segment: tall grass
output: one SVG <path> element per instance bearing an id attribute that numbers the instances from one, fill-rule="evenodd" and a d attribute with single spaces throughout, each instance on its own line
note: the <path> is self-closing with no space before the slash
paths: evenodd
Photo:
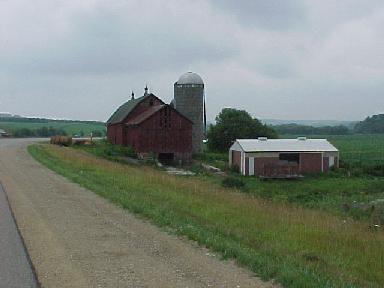
<path id="1" fill-rule="evenodd" d="M 365 223 L 341 219 L 323 212 L 296 207 L 286 204 L 273 203 L 233 189 L 222 188 L 218 185 L 194 178 L 182 178 L 168 175 L 148 167 L 133 167 L 97 158 L 82 151 L 47 145 L 34 145 L 29 147 L 30 153 L 39 161 L 53 170 L 118 205 L 150 220 L 154 223 L 173 233 L 184 235 L 222 254 L 224 258 L 233 258 L 240 264 L 246 266 L 264 279 L 274 279 L 286 287 L 384 287 L 384 233 L 369 231 Z"/>

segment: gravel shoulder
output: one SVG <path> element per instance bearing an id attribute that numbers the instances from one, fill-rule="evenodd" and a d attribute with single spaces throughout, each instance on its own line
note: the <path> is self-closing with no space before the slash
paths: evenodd
<path id="1" fill-rule="evenodd" d="M 27 145 L 35 140 L 0 139 L 0 179 L 7 194 L 20 231 L 42 287 L 274 287 L 273 283 L 265 283 L 246 270 L 238 267 L 231 261 L 222 261 L 207 250 L 199 247 L 191 241 L 184 240 L 168 234 L 147 222 L 137 218 L 126 211 L 109 203 L 104 199 L 52 172 L 33 160 L 26 150 Z"/>

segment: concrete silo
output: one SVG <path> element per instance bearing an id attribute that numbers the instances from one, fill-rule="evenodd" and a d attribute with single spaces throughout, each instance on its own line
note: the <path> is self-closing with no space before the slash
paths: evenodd
<path id="1" fill-rule="evenodd" d="M 198 74 L 192 72 L 188 72 L 179 77 L 178 81 L 174 85 L 174 99 L 173 104 L 178 111 L 182 114 L 188 118 L 193 122 L 192 133 L 192 153 L 198 153 L 202 151 L 202 143 L 204 135 L 204 83 L 202 79 Z"/>

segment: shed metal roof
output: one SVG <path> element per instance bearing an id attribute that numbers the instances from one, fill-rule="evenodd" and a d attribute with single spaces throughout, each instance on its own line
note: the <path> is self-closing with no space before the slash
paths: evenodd
<path id="1" fill-rule="evenodd" d="M 231 148 L 237 143 L 238 143 L 244 152 L 338 152 L 338 149 L 325 139 L 266 139 L 237 139 L 235 143 Z"/>

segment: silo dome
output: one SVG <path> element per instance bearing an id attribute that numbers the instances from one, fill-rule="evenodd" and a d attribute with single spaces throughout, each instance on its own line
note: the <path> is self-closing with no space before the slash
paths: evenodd
<path id="1" fill-rule="evenodd" d="M 204 83 L 201 77 L 197 74 L 193 72 L 188 72 L 184 74 L 180 76 L 180 77 L 176 83 L 179 84 L 183 85 L 184 84 L 191 84 L 204 85 Z"/>

